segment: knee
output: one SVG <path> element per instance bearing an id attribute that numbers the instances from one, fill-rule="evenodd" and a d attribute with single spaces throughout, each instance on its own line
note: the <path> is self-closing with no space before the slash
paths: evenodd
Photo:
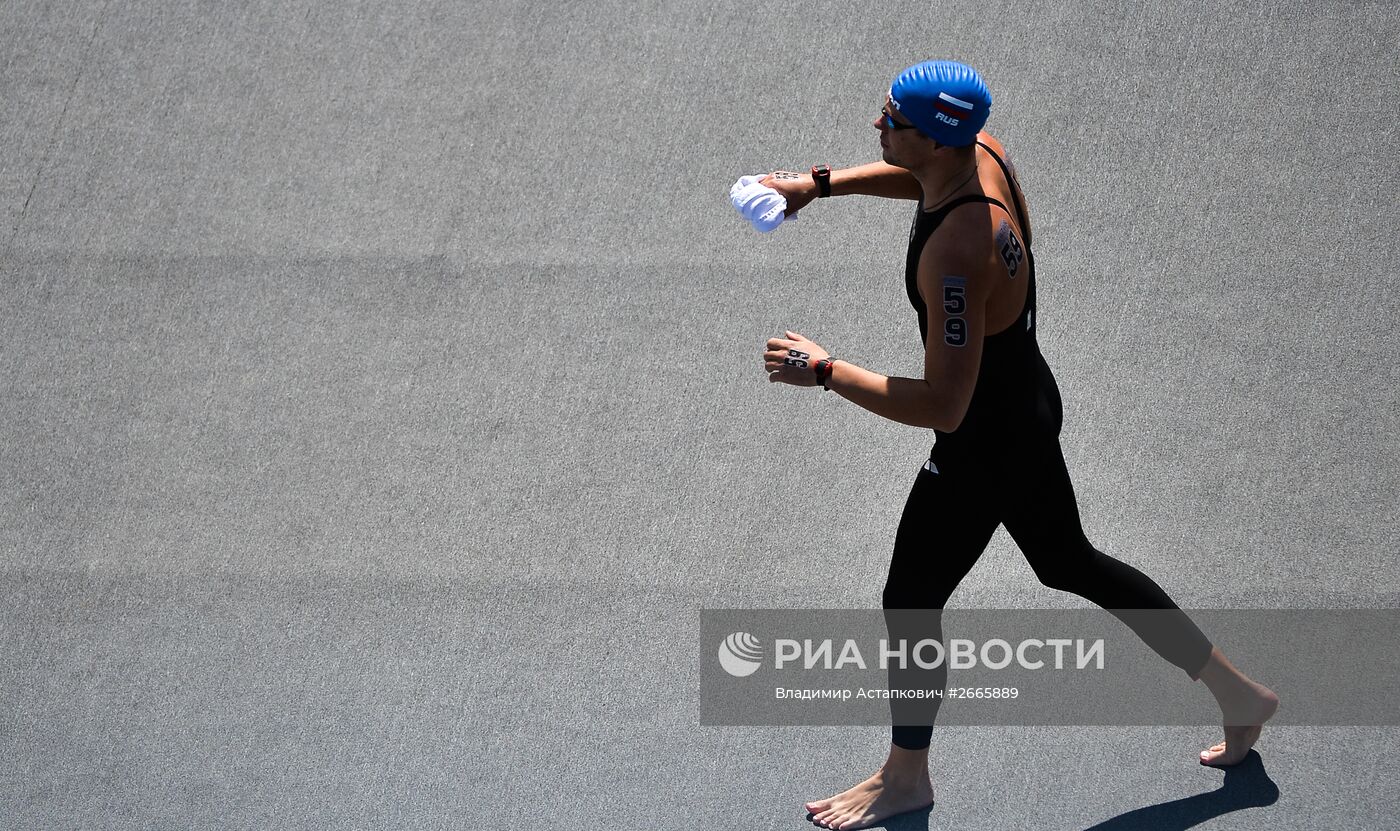
<path id="1" fill-rule="evenodd" d="M 882 594 L 882 608 L 886 610 L 918 608 L 919 603 L 918 599 L 905 581 L 897 581 L 892 578 L 885 585 Z"/>
<path id="2" fill-rule="evenodd" d="M 882 593 L 882 607 L 886 610 L 908 609 L 926 611 L 943 609 L 965 572 L 942 571 L 894 567 L 889 571 Z"/>
<path id="3" fill-rule="evenodd" d="M 1036 569 L 1035 572 L 1041 583 L 1046 587 L 1060 591 L 1073 592 L 1077 585 L 1077 581 L 1073 572 L 1066 568 L 1057 566 L 1053 568 L 1044 568 Z"/>
<path id="4" fill-rule="evenodd" d="M 1059 550 L 1040 557 L 1030 558 L 1033 571 L 1042 584 L 1050 588 L 1062 591 L 1075 592 L 1085 581 L 1090 579 L 1095 570 L 1098 559 L 1105 556 L 1091 545 L 1086 538 L 1081 537 L 1079 540 Z"/>
<path id="5" fill-rule="evenodd" d="M 910 610 L 918 613 L 918 619 L 924 621 L 941 619 L 941 615 L 947 596 L 920 586 L 912 581 L 890 581 L 885 585 L 882 595 L 882 608 L 887 612 L 899 610 Z M 886 621 L 891 620 L 891 615 L 886 614 Z"/>

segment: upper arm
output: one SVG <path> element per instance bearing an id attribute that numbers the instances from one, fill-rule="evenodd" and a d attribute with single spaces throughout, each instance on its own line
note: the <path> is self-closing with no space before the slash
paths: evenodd
<path id="1" fill-rule="evenodd" d="M 990 245 L 977 244 L 967 236 L 968 222 L 947 222 L 930 240 L 921 254 L 917 277 L 919 290 L 927 309 L 928 330 L 925 345 L 924 379 L 938 396 L 947 425 L 943 429 L 948 433 L 961 423 L 976 387 L 986 326 L 986 307 L 995 275 Z"/>

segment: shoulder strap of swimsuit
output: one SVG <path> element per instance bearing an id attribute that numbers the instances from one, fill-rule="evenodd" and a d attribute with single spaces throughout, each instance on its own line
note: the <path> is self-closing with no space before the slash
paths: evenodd
<path id="1" fill-rule="evenodd" d="M 1018 190 L 1007 165 L 992 147 L 979 140 L 977 144 L 984 148 L 997 162 L 1001 168 L 1008 184 L 1008 188 L 1016 205 L 1016 215 L 1023 231 L 1026 235 L 1026 246 L 1029 247 L 1031 243 L 1031 234 L 1026 222 L 1024 207 L 1021 201 Z M 1005 206 L 1001 207 L 1006 210 Z"/>
<path id="2" fill-rule="evenodd" d="M 926 214 L 933 219 L 936 228 L 952 209 L 966 203 L 978 202 L 996 205 L 1011 214 L 1011 210 L 999 200 L 982 194 L 969 194 L 955 199 L 936 211 Z"/>
<path id="3" fill-rule="evenodd" d="M 979 201 L 999 207 L 1009 214 L 1012 209 L 1001 204 L 1001 200 L 983 193 L 970 193 L 965 196 L 961 196 L 928 215 L 932 217 L 938 217 L 940 221 L 955 208 L 970 201 Z"/>

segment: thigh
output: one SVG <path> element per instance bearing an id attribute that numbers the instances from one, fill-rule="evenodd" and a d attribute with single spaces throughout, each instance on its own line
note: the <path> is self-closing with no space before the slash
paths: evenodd
<path id="1" fill-rule="evenodd" d="M 999 523 L 990 505 L 987 489 L 974 481 L 940 472 L 931 461 L 920 470 L 906 502 L 896 535 L 895 545 L 884 595 L 884 608 L 941 609 L 953 591 L 978 559 Z"/>
<path id="2" fill-rule="evenodd" d="M 1034 569 L 1050 560 L 1071 558 L 1089 546 L 1083 530 L 1076 497 L 1059 442 L 1052 440 L 1029 447 L 1017 455 L 1006 475 L 1007 484 L 1001 517 L 1008 531 Z"/>

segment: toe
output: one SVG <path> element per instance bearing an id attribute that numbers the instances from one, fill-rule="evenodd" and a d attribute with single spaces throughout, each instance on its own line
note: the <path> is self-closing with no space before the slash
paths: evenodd
<path id="1" fill-rule="evenodd" d="M 1223 767 L 1235 764 L 1238 760 L 1233 758 L 1224 745 L 1217 745 L 1206 751 L 1201 754 L 1201 764 L 1211 766 Z"/>

